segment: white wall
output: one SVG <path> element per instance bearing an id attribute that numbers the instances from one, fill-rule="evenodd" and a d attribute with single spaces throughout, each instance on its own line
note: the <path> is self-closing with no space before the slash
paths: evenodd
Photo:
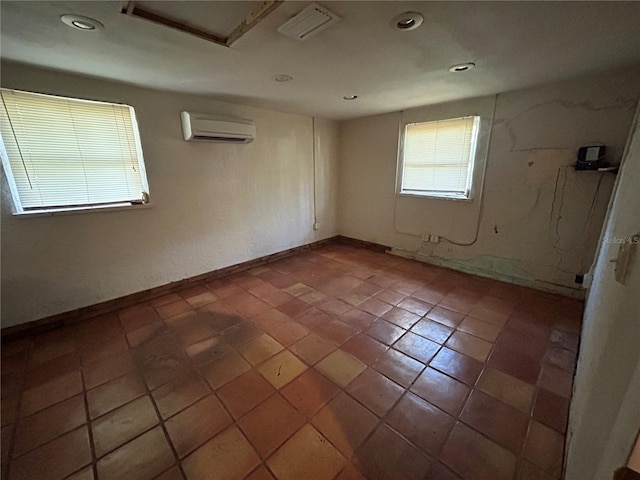
<path id="1" fill-rule="evenodd" d="M 621 242 L 640 234 L 640 204 L 638 200 L 638 188 L 640 184 L 640 117 L 636 117 L 635 127 L 631 135 L 629 147 L 603 232 L 593 273 L 594 279 L 586 303 L 580 348 L 569 422 L 566 480 L 612 479 L 615 469 L 625 466 L 640 428 L 640 303 L 638 296 L 640 289 L 640 245 L 636 245 L 628 270 L 626 282 L 622 284 L 616 281 L 614 272 Z"/>
<path id="2" fill-rule="evenodd" d="M 152 208 L 48 217 L 18 218 L 11 215 L 11 201 L 4 173 L 2 183 L 2 327 L 38 319 L 140 291 L 336 235 L 339 124 L 316 118 L 315 128 L 318 231 L 313 231 L 313 118 L 220 102 L 209 98 L 141 89 L 122 84 L 86 78 L 9 63 L 2 63 L 2 87 L 131 104 L 136 110 L 150 188 Z M 257 129 L 257 139 L 248 145 L 183 142 L 179 115 L 182 110 L 216 113 L 254 119 Z"/>
<path id="3" fill-rule="evenodd" d="M 421 245 L 421 233 L 443 235 L 458 243 L 468 243 L 474 240 L 479 197 L 468 203 L 434 199 L 399 199 L 395 196 L 399 112 L 351 120 L 343 123 L 339 189 L 340 198 L 339 229 L 343 235 L 387 245 L 409 252 L 410 256 L 464 270 L 536 287 L 578 295 L 573 275 L 586 272 L 590 266 L 615 177 L 611 174 L 575 171 L 570 165 L 576 161 L 576 148 L 589 143 L 604 143 L 611 158 L 620 160 L 640 90 L 640 69 L 617 72 L 497 95 L 484 189 L 484 203 L 477 241 L 471 246 L 457 246 L 447 242 Z M 420 117 L 421 112 L 427 118 L 435 109 L 450 116 L 459 116 L 466 103 L 471 114 L 480 98 L 403 112 L 402 116 Z"/>

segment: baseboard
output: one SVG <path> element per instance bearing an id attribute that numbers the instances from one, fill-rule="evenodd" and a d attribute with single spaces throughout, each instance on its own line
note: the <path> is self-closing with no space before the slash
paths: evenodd
<path id="1" fill-rule="evenodd" d="M 333 238 L 340 243 L 359 247 L 385 253 L 391 249 L 391 247 L 375 243 L 344 236 L 340 235 Z"/>
<path id="2" fill-rule="evenodd" d="M 110 313 L 135 304 L 151 300 L 164 295 L 177 292 L 181 290 L 274 262 L 330 243 L 347 243 L 343 237 L 336 236 L 282 251 L 206 273 L 135 293 L 96 304 L 17 325 L 5 327 L 0 330 L 1 338 L 3 342 L 33 334 L 40 333 L 66 325 L 72 324 Z"/>

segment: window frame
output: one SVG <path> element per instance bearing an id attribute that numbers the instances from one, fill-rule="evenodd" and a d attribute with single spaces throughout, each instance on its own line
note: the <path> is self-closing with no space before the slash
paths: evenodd
<path id="1" fill-rule="evenodd" d="M 478 164 L 478 155 L 483 117 L 479 114 L 466 114 L 468 115 L 442 116 L 422 121 L 415 121 L 401 122 L 399 126 L 399 142 L 398 155 L 397 184 L 396 195 L 404 197 L 409 197 L 448 200 L 465 202 L 469 202 L 473 201 L 475 190 L 474 180 L 475 170 Z M 466 193 L 460 193 L 430 190 L 404 190 L 403 185 L 404 181 L 405 163 L 405 156 L 404 158 L 407 127 L 411 125 L 433 123 L 440 121 L 453 120 L 468 117 L 473 117 L 473 128 L 468 166 L 467 183 Z"/>
<path id="2" fill-rule="evenodd" d="M 48 216 L 98 212 L 115 211 L 125 209 L 133 209 L 148 208 L 152 206 L 149 201 L 149 185 L 141 142 L 140 130 L 135 109 L 132 105 L 123 102 L 99 100 L 30 91 L 7 87 L 2 87 L 3 90 L 48 97 L 53 97 L 66 100 L 106 105 L 127 106 L 130 115 L 133 139 L 142 190 L 142 199 L 140 203 L 129 201 L 87 204 L 55 206 L 25 209 L 23 205 L 3 137 L 0 134 L 0 160 L 9 188 L 13 205 L 12 215 L 22 217 Z M 0 108 L 4 108 L 3 104 Z"/>

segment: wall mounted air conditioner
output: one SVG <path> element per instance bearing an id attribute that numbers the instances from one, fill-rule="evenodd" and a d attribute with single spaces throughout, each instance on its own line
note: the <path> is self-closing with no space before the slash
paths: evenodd
<path id="1" fill-rule="evenodd" d="M 254 124 L 251 120 L 197 113 L 187 112 L 181 112 L 183 133 L 185 141 L 207 141 L 227 143 L 250 143 L 255 139 L 256 129 Z"/>

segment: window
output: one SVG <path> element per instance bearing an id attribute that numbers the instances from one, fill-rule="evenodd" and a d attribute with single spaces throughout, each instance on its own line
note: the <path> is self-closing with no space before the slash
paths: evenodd
<path id="1" fill-rule="evenodd" d="M 2 105 L 0 109 L 0 153 L 13 198 L 16 213 L 49 212 L 98 208 L 146 203 L 148 199 L 148 188 L 134 110 L 130 106 L 1 89 Z"/>
<path id="2" fill-rule="evenodd" d="M 399 193 L 414 195 L 468 199 L 470 197 L 477 137 L 480 116 L 467 116 L 458 118 L 419 123 L 410 123 L 405 126 L 402 159 L 401 189 Z"/>

